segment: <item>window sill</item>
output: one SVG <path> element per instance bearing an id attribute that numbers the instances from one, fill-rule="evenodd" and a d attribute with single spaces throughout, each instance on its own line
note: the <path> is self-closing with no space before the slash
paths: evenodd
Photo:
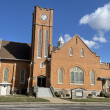
<path id="1" fill-rule="evenodd" d="M 62 85 L 64 83 L 59 83 L 57 84 Z"/>
<path id="2" fill-rule="evenodd" d="M 37 59 L 41 59 L 41 57 L 37 57 Z"/>
<path id="3" fill-rule="evenodd" d="M 69 55 L 71 57 L 74 55 Z"/>
<path id="4" fill-rule="evenodd" d="M 81 56 L 82 59 L 84 56 Z"/>
<path id="5" fill-rule="evenodd" d="M 91 86 L 94 86 L 96 84 L 91 84 Z"/>
<path id="6" fill-rule="evenodd" d="M 70 85 L 83 85 L 85 84 L 80 84 L 70 83 Z"/>
<path id="7" fill-rule="evenodd" d="M 46 67 L 41 67 L 39 68 L 44 69 Z"/>

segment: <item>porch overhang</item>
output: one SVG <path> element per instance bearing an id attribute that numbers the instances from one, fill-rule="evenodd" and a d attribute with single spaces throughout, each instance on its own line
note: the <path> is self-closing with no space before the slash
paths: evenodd
<path id="1" fill-rule="evenodd" d="M 98 77 L 99 80 L 110 80 L 110 77 Z"/>
<path id="2" fill-rule="evenodd" d="M 8 86 L 12 85 L 12 83 L 0 83 L 1 86 Z"/>

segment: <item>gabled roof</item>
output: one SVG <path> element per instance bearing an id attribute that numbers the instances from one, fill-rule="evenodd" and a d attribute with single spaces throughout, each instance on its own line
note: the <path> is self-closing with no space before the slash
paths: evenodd
<path id="1" fill-rule="evenodd" d="M 80 35 L 75 34 L 77 35 L 74 36 L 61 47 L 60 50 L 62 48 L 69 42 L 76 36 L 80 39 L 87 48 L 94 54 L 97 54 L 91 50 L 84 42 L 79 36 Z M 97 57 L 99 57 L 98 55 Z M 57 48 L 56 49 L 57 51 Z"/>
<path id="2" fill-rule="evenodd" d="M 6 41 L 2 40 L 2 42 L 0 50 L 0 59 L 13 59 L 17 60 L 15 59 L 26 60 L 30 60 L 30 54 L 31 44 L 25 43 L 14 42 L 10 41 Z"/>

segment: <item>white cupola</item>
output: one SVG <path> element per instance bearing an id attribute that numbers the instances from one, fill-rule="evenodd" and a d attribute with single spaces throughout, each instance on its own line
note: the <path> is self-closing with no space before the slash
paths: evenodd
<path id="1" fill-rule="evenodd" d="M 60 37 L 57 43 L 57 47 L 60 48 L 64 45 L 64 41 L 62 37 L 62 35 L 60 35 Z"/>

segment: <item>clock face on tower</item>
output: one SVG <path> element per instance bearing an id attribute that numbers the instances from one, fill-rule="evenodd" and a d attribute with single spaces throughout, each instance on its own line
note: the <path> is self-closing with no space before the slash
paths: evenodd
<path id="1" fill-rule="evenodd" d="M 49 18 L 48 17 L 46 14 L 42 14 L 40 18 L 44 21 L 45 21 Z"/>

